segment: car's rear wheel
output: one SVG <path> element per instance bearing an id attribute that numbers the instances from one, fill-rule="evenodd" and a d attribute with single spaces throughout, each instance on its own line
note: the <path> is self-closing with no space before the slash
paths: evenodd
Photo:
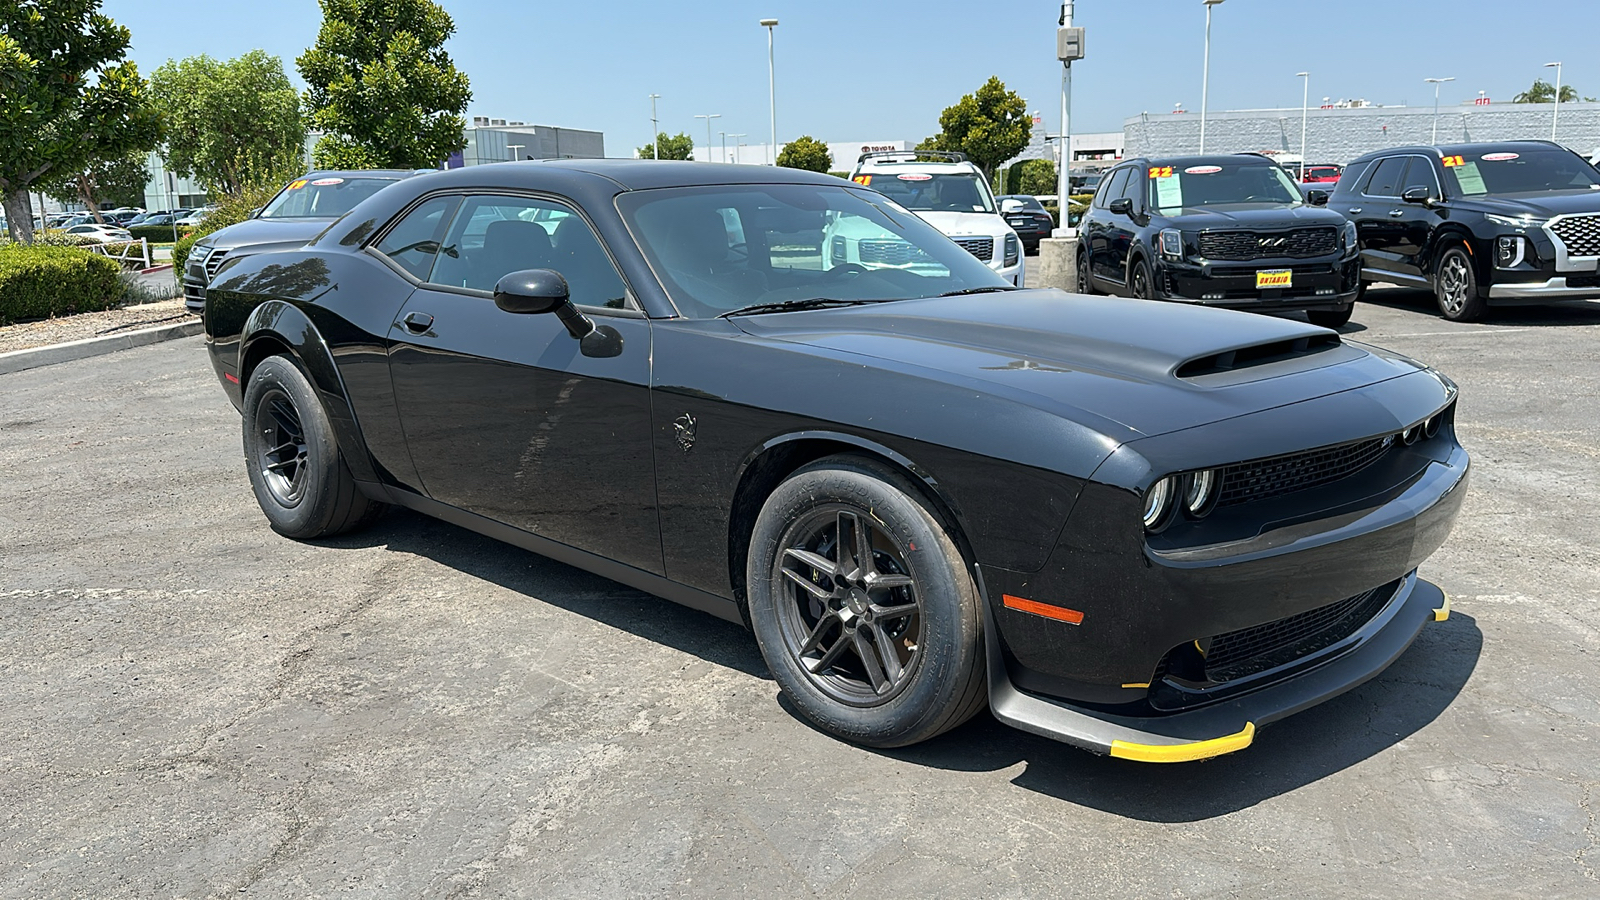
<path id="1" fill-rule="evenodd" d="M 1149 266 L 1143 257 L 1136 257 L 1130 266 L 1128 280 L 1131 295 L 1138 299 L 1152 299 L 1154 295 L 1153 290 L 1153 281 Z"/>
<path id="2" fill-rule="evenodd" d="M 1087 249 L 1079 251 L 1076 255 L 1076 270 L 1077 292 L 1081 294 L 1093 295 L 1098 293 L 1092 281 L 1089 254 Z"/>
<path id="3" fill-rule="evenodd" d="M 1344 325 L 1350 320 L 1353 311 L 1354 303 L 1341 309 L 1333 310 L 1308 310 L 1306 313 L 1309 323 L 1327 328 L 1336 329 Z"/>
<path id="4" fill-rule="evenodd" d="M 1456 246 L 1448 249 L 1442 254 L 1436 267 L 1433 285 L 1437 303 L 1443 317 L 1453 321 L 1472 321 L 1482 316 L 1487 304 L 1478 294 L 1472 263 L 1463 248 Z"/>
<path id="5" fill-rule="evenodd" d="M 903 746 L 925 740 L 967 721 L 986 701 L 983 640 L 978 594 L 962 552 L 907 478 L 875 460 L 837 455 L 802 468 L 776 489 L 763 506 L 753 531 L 747 571 L 749 618 L 761 651 L 779 686 L 803 716 L 824 731 L 846 740 L 877 747 Z"/>
<path id="6" fill-rule="evenodd" d="M 295 539 L 310 539 L 344 533 L 368 524 L 384 507 L 361 493 L 346 463 L 327 416 L 307 377 L 290 358 L 275 355 L 262 361 L 251 373 L 243 401 L 243 441 L 249 477 L 260 507 L 275 530 Z"/>

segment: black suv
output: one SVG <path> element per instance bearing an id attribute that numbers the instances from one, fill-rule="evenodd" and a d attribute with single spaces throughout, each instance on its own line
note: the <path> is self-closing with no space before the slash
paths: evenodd
<path id="1" fill-rule="evenodd" d="M 1296 183 L 1272 160 L 1253 154 L 1131 159 L 1106 175 L 1079 227 L 1079 249 L 1076 260 L 1079 290 L 1255 310 L 1304 310 L 1312 323 L 1334 328 L 1347 322 L 1360 284 L 1354 227 L 1338 214 L 1319 206 L 1328 196 L 1319 191 L 1304 200 Z"/>
<path id="2" fill-rule="evenodd" d="M 1443 316 L 1456 321 L 1481 317 L 1488 306 L 1600 298 L 1600 173 L 1574 152 L 1548 141 L 1521 141 L 1387 149 L 1366 155 L 1348 164 L 1328 204 L 1356 224 L 1365 280 L 1431 288 Z"/>

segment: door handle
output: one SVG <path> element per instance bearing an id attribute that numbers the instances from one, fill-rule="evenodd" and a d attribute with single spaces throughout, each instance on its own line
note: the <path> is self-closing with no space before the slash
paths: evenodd
<path id="1" fill-rule="evenodd" d="M 1348 211 L 1352 214 L 1358 214 L 1362 212 L 1362 208 L 1358 207 L 1351 207 Z"/>
<path id="2" fill-rule="evenodd" d="M 1393 218 L 1399 218 L 1405 215 L 1404 210 L 1400 209 L 1394 209 L 1389 212 L 1389 216 Z"/>
<path id="3" fill-rule="evenodd" d="M 420 312 L 411 312 L 402 319 L 403 326 L 413 334 L 422 334 L 428 331 L 433 322 L 433 316 Z"/>

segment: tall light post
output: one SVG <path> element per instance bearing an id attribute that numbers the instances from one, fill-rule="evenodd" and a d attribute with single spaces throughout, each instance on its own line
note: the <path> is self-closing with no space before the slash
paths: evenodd
<path id="1" fill-rule="evenodd" d="M 1561 98 L 1561 71 L 1562 63 L 1559 61 L 1548 63 L 1542 66 L 1546 68 L 1554 67 L 1557 71 L 1555 86 L 1555 93 L 1554 98 L 1555 102 L 1552 120 L 1552 132 L 1551 141 L 1556 141 L 1560 102 Z"/>
<path id="2" fill-rule="evenodd" d="M 1435 100 L 1431 144 L 1437 144 L 1437 134 L 1440 84 L 1453 81 L 1455 77 L 1447 77 L 1445 78 L 1428 78 L 1424 79 L 1425 83 L 1431 83 L 1435 85 Z"/>
<path id="3" fill-rule="evenodd" d="M 659 138 L 658 123 L 656 107 L 656 101 L 662 95 L 651 93 L 649 97 L 652 109 L 651 115 L 652 127 L 651 137 L 652 159 L 659 159 Z"/>
<path id="4" fill-rule="evenodd" d="M 738 148 L 740 145 L 737 139 L 746 136 L 746 133 L 727 133 L 726 136 L 735 139 L 735 145 L 734 158 L 729 160 L 731 162 L 739 162 L 739 157 Z M 726 154 L 726 145 L 724 145 L 724 150 Z"/>
<path id="5" fill-rule="evenodd" d="M 773 46 L 773 37 L 774 29 L 779 23 L 776 18 L 762 18 L 759 24 L 769 30 L 769 104 L 771 131 L 771 139 L 768 164 L 775 164 L 775 156 L 777 152 L 777 146 L 775 116 L 775 76 Z"/>
<path id="6" fill-rule="evenodd" d="M 727 156 L 727 133 L 724 131 L 719 131 L 718 133 L 721 139 L 721 154 L 718 160 L 720 162 L 726 162 Z"/>
<path id="7" fill-rule="evenodd" d="M 510 161 L 517 161 L 517 151 L 524 149 L 526 145 L 516 144 L 508 144 L 508 151 L 510 154 Z"/>
<path id="8" fill-rule="evenodd" d="M 1071 26 L 1074 9 L 1073 0 L 1063 0 L 1057 33 L 1058 59 L 1062 64 L 1061 109 L 1061 130 L 1057 137 L 1059 156 L 1057 179 L 1057 199 L 1059 223 L 1053 233 L 1054 237 L 1063 237 L 1071 233 L 1069 208 L 1071 149 L 1070 108 L 1071 90 L 1071 62 L 1084 58 L 1084 28 Z"/>
<path id="9" fill-rule="evenodd" d="M 1225 0 L 1203 0 L 1206 8 L 1206 19 L 1205 42 L 1203 69 L 1201 113 L 1199 143 L 1199 153 L 1205 153 L 1205 142 L 1208 102 L 1209 58 L 1211 29 L 1211 16 L 1213 7 L 1221 4 Z"/>
<path id="10" fill-rule="evenodd" d="M 1302 129 L 1301 140 L 1299 180 L 1303 183 L 1305 179 L 1307 122 L 1309 90 L 1309 72 L 1300 72 L 1295 75 L 1303 79 Z"/>
<path id="11" fill-rule="evenodd" d="M 711 149 L 712 119 L 721 117 L 721 114 L 696 114 L 694 118 L 702 118 L 706 119 L 707 131 L 707 140 L 706 144 L 707 158 L 708 162 L 712 161 Z"/>

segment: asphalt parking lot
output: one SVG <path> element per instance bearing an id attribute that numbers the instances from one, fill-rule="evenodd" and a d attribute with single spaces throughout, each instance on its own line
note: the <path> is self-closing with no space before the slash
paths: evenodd
<path id="1" fill-rule="evenodd" d="M 1346 335 L 1433 362 L 1462 384 L 1459 436 L 1475 457 L 1474 484 L 1455 534 L 1422 572 L 1454 596 L 1455 610 L 1374 683 L 1263 731 L 1249 750 L 1209 762 L 1160 767 L 1101 758 L 1000 726 L 986 716 L 923 746 L 883 753 L 843 744 L 811 730 L 785 707 L 744 630 L 442 523 L 399 511 L 351 538 L 305 545 L 275 536 L 255 506 L 242 465 L 238 417 L 216 384 L 197 337 L 0 377 L 0 895 L 11 897 L 327 896 L 406 897 L 1279 897 L 1600 896 L 1600 516 L 1600 304 L 1504 312 L 1487 325 L 1444 322 L 1424 294 L 1380 289 L 1357 311 Z"/>

